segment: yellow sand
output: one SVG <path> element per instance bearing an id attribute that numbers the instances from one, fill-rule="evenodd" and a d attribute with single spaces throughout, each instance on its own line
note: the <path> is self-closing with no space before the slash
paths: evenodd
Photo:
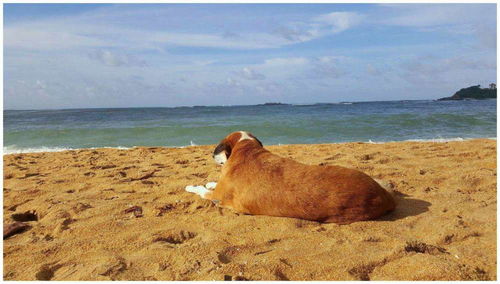
<path id="1" fill-rule="evenodd" d="M 217 180 L 220 169 L 211 159 L 212 146 L 200 146 L 177 149 L 141 147 L 130 150 L 107 149 L 4 155 L 4 222 L 11 223 L 13 214 L 35 211 L 39 220 L 27 222 L 33 227 L 4 241 L 4 280 L 50 279 L 55 280 L 205 280 L 241 279 L 262 280 L 343 280 L 360 279 L 383 280 L 496 280 L 496 141 L 480 139 L 471 141 L 440 143 L 407 142 L 379 144 L 357 143 L 318 145 L 291 145 L 266 147 L 276 154 L 310 164 L 334 164 L 358 169 L 395 185 L 398 204 L 396 211 L 380 220 L 354 223 L 349 225 L 326 224 L 287 218 L 241 215 L 216 207 L 210 202 L 184 191 L 185 185 L 196 185 Z M 143 207 L 143 218 L 123 211 L 135 205 Z M 159 214 L 159 207 L 164 207 L 164 215 Z"/>

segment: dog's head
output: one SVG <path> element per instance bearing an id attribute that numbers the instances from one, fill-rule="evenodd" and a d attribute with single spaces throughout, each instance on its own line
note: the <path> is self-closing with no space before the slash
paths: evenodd
<path id="1" fill-rule="evenodd" d="M 232 151 L 238 142 L 249 139 L 254 140 L 262 147 L 263 145 L 260 140 L 258 140 L 255 136 L 248 132 L 242 131 L 238 131 L 232 133 L 225 137 L 215 149 L 213 153 L 213 157 L 216 163 L 222 165 L 228 160 L 230 156 Z"/>

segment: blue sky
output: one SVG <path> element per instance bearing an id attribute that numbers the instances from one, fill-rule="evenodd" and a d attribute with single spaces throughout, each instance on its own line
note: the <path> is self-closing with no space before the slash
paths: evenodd
<path id="1" fill-rule="evenodd" d="M 460 88 L 480 84 L 484 86 L 496 80 L 496 4 L 124 4 L 4 4 L 4 109 L 84 108 L 91 107 L 127 107 L 254 104 L 268 102 L 301 103 L 414 99 L 433 99 L 451 95 Z"/>

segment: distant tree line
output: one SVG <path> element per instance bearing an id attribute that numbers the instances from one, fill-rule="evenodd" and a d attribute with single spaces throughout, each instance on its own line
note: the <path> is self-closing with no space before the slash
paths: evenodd
<path id="1" fill-rule="evenodd" d="M 452 96 L 439 99 L 440 100 L 452 100 L 475 99 L 486 99 L 497 98 L 497 95 L 496 84 L 492 83 L 489 88 L 481 88 L 480 85 L 473 86 L 466 88 L 461 89 Z"/>

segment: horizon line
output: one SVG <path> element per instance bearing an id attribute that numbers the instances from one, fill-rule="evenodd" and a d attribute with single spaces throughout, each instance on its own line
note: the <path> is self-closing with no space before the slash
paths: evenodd
<path id="1" fill-rule="evenodd" d="M 332 104 L 355 103 L 361 103 L 384 102 L 389 102 L 412 101 L 438 101 L 438 99 L 404 99 L 402 100 L 382 100 L 360 101 L 352 101 L 330 102 L 301 103 L 291 103 L 273 102 L 269 102 L 253 104 L 231 105 L 193 105 L 171 106 L 157 106 L 119 107 L 88 107 L 54 108 L 26 109 L 2 109 L 5 111 L 32 111 L 55 110 L 67 110 L 90 109 L 119 109 L 142 108 L 182 108 L 205 107 L 228 107 L 251 106 L 265 106 L 266 104 L 270 104 L 303 106 L 323 104 Z"/>

